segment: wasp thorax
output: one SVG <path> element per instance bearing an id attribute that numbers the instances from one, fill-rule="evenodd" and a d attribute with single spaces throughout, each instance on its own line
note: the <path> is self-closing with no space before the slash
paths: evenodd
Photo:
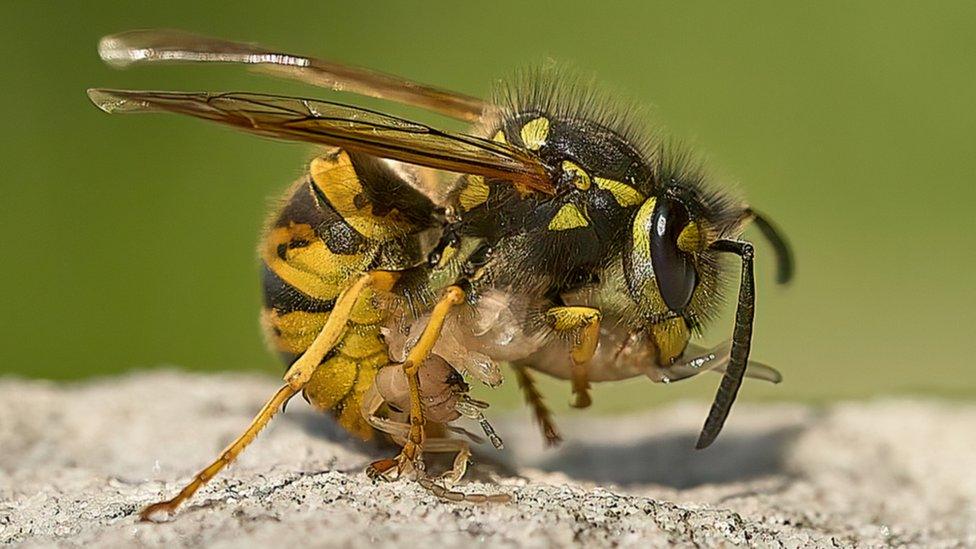
<path id="1" fill-rule="evenodd" d="M 646 180 L 649 174 L 647 163 L 643 157 L 628 140 L 618 133 L 600 123 L 581 117 L 531 110 L 527 112 L 515 113 L 502 120 L 494 136 L 494 140 L 522 147 L 534 153 L 549 169 L 558 190 L 589 190 L 593 184 L 606 188 L 606 182 L 630 185 L 635 181 Z M 629 200 L 628 192 L 624 190 L 616 194 L 624 203 Z"/>

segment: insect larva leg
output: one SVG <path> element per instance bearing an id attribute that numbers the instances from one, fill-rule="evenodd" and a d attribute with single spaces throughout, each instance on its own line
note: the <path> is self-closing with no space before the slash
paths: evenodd
<path id="1" fill-rule="evenodd" d="M 471 454 L 468 443 L 462 440 L 439 437 L 433 437 L 424 441 L 424 452 L 447 453 L 456 452 L 452 469 L 440 477 L 449 483 L 457 483 L 465 474 Z M 364 415 L 371 426 L 379 431 L 389 434 L 397 444 L 405 445 L 410 431 L 410 424 L 374 415 L 380 407 L 376 405 L 364 406 Z M 386 474 L 395 468 L 396 463 L 393 459 L 372 464 L 365 473 L 371 478 L 387 478 Z M 368 403 L 369 399 L 363 402 Z"/>
<path id="2" fill-rule="evenodd" d="M 458 399 L 455 409 L 463 416 L 478 422 L 491 443 L 498 451 L 504 448 L 504 443 L 495 430 L 484 415 L 483 410 L 488 407 L 487 403 L 470 398 L 468 395 L 464 395 Z"/>
<path id="3" fill-rule="evenodd" d="M 594 355 L 599 341 L 601 313 L 598 309 L 582 306 L 560 306 L 549 308 L 543 316 L 553 329 L 560 332 L 571 332 L 573 338 L 571 352 L 572 368 L 571 372 L 573 393 L 576 397 L 571 405 L 577 408 L 587 408 L 592 402 L 589 393 L 588 368 L 589 363 Z"/>
<path id="4" fill-rule="evenodd" d="M 450 485 L 457 483 L 462 479 L 467 469 L 471 455 L 469 445 L 463 440 L 444 438 L 433 438 L 426 441 L 424 447 L 424 452 L 447 453 L 456 452 L 452 468 L 440 476 L 440 480 Z"/>
<path id="5" fill-rule="evenodd" d="M 201 487 L 225 467 L 234 461 L 239 454 L 255 439 L 258 434 L 284 405 L 297 391 L 288 385 L 283 385 L 264 406 L 244 432 L 224 450 L 216 460 L 197 474 L 174 498 L 147 506 L 140 513 L 140 519 L 144 521 L 152 520 L 152 516 L 160 512 L 173 513 L 180 504 L 189 498 Z"/>
<path id="6" fill-rule="evenodd" d="M 427 477 L 419 477 L 418 483 L 436 497 L 448 501 L 458 503 L 464 502 L 473 503 L 506 503 L 511 501 L 511 496 L 505 493 L 495 494 L 473 493 L 465 493 L 448 489 Z"/>
<path id="7" fill-rule="evenodd" d="M 456 453 L 453 464 L 452 469 L 441 475 L 441 479 L 450 484 L 459 482 L 466 472 L 471 454 L 469 446 L 466 441 L 455 439 L 437 437 L 424 440 L 423 452 L 444 453 Z M 395 442 L 402 445 L 406 443 L 410 428 L 410 424 L 373 416 L 368 422 L 376 429 L 391 435 Z M 370 478 L 378 478 L 382 477 L 387 480 L 393 480 L 388 475 L 396 464 L 395 460 L 381 460 L 369 466 L 366 472 Z"/>
<path id="8" fill-rule="evenodd" d="M 532 409 L 537 422 L 541 428 L 548 448 L 558 445 L 562 440 L 551 414 L 535 384 L 534 379 L 523 365 L 512 364 L 516 377 L 517 382 L 522 391 L 526 401 Z"/>

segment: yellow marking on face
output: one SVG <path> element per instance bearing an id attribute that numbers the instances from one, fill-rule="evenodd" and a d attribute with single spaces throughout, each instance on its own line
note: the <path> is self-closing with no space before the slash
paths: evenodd
<path id="1" fill-rule="evenodd" d="M 269 268 L 285 282 L 311 297 L 326 300 L 335 298 L 352 275 L 365 269 L 371 258 L 365 254 L 343 255 L 332 252 L 307 224 L 290 223 L 287 227 L 274 227 L 266 236 L 262 251 L 262 257 Z M 299 247 L 286 247 L 283 259 L 279 253 L 279 247 L 294 241 L 300 241 L 306 244 Z"/>
<path id="2" fill-rule="evenodd" d="M 684 351 L 690 338 L 690 332 L 683 318 L 678 317 L 652 325 L 650 331 L 658 351 L 657 361 L 660 366 L 665 367 L 670 366 L 674 360 L 680 357 Z"/>
<path id="3" fill-rule="evenodd" d="M 465 211 L 469 211 L 486 202 L 489 196 L 490 189 L 486 183 L 483 176 L 467 176 L 465 185 L 458 197 L 461 208 Z"/>
<path id="4" fill-rule="evenodd" d="M 361 183 L 349 156 L 344 150 L 334 157 L 317 157 L 310 163 L 310 172 L 313 182 L 343 219 L 360 234 L 368 239 L 383 240 L 404 234 L 412 229 L 411 225 L 403 219 L 402 215 L 395 208 L 383 217 L 374 215 Z"/>
<path id="5" fill-rule="evenodd" d="M 561 207 L 559 211 L 552 217 L 547 229 L 557 231 L 566 230 L 588 226 L 589 223 L 581 211 L 574 205 L 574 204 L 568 203 Z"/>
<path id="6" fill-rule="evenodd" d="M 609 179 L 597 177 L 595 182 L 598 188 L 605 190 L 611 193 L 618 204 L 622 207 L 636 206 L 644 202 L 644 196 L 632 187 L 624 183 Z"/>
<path id="7" fill-rule="evenodd" d="M 656 202 L 656 197 L 649 197 L 637 211 L 631 228 L 633 244 L 631 251 L 631 263 L 636 266 L 641 266 L 632 273 L 635 278 L 637 295 L 633 296 L 642 312 L 646 314 L 658 314 L 668 310 L 664 302 L 653 274 L 652 266 L 651 243 L 652 220 Z"/>
<path id="8" fill-rule="evenodd" d="M 679 249 L 687 253 L 699 252 L 704 249 L 704 243 L 699 226 L 696 222 L 692 221 L 680 232 L 677 241 Z"/>
<path id="9" fill-rule="evenodd" d="M 646 200 L 636 214 L 632 227 L 632 234 L 634 245 L 634 252 L 644 261 L 651 261 L 650 242 L 650 221 L 655 207 L 656 201 L 655 196 Z"/>
<path id="10" fill-rule="evenodd" d="M 503 130 L 499 129 L 493 137 L 492 140 L 496 142 L 503 143 L 507 143 L 507 140 Z"/>
<path id="11" fill-rule="evenodd" d="M 572 176 L 574 186 L 581 190 L 588 190 L 591 185 L 591 179 L 588 173 L 579 165 L 569 160 L 564 160 L 562 163 L 562 170 Z"/>
<path id="12" fill-rule="evenodd" d="M 539 117 L 527 122 L 521 129 L 520 134 L 523 142 L 526 148 L 534 151 L 539 149 L 547 141 L 549 130 L 549 120 L 543 117 Z"/>

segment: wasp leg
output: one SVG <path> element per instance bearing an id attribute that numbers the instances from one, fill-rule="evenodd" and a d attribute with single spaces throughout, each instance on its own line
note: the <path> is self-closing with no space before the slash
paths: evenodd
<path id="1" fill-rule="evenodd" d="M 437 498 L 455 502 L 484 503 L 503 503 L 511 501 L 509 494 L 462 493 L 448 488 L 460 481 L 466 473 L 471 457 L 470 447 L 466 441 L 455 439 L 437 437 L 428 439 L 424 443 L 423 449 L 425 452 L 444 453 L 456 452 L 452 468 L 435 479 L 427 476 L 423 470 L 418 470 L 417 482 Z M 375 428 L 390 435 L 397 443 L 405 444 L 410 431 L 409 424 L 371 415 L 369 422 Z M 385 459 L 373 463 L 367 469 L 367 475 L 374 479 L 380 478 L 391 480 L 390 473 L 400 474 L 397 461 L 392 459 Z M 407 462 L 406 467 L 414 467 Z"/>
<path id="2" fill-rule="evenodd" d="M 423 447 L 423 452 L 442 453 L 456 453 L 451 469 L 440 476 L 440 480 L 452 484 L 459 482 L 466 472 L 471 454 L 469 446 L 464 440 L 436 437 L 425 439 Z M 384 459 L 373 463 L 367 468 L 366 473 L 371 479 L 394 480 L 400 474 L 409 472 L 415 465 L 407 463 L 402 471 L 398 469 L 396 460 L 390 459 Z M 375 428 L 390 435 L 396 443 L 404 445 L 408 439 L 410 428 L 409 424 L 378 417 L 370 420 L 370 424 Z M 422 477 L 424 471 L 418 471 Z"/>
<path id="3" fill-rule="evenodd" d="M 150 520 L 153 515 L 162 512 L 172 513 L 201 487 L 225 467 L 234 461 L 285 404 L 296 394 L 303 389 L 315 368 L 319 365 L 324 357 L 334 346 L 344 330 L 351 310 L 365 286 L 370 285 L 385 288 L 391 286 L 394 273 L 375 272 L 364 274 L 338 296 L 336 305 L 322 329 L 308 349 L 296 361 L 285 377 L 286 384 L 279 389 L 264 406 L 244 432 L 224 450 L 216 460 L 198 473 L 194 477 L 174 498 L 147 506 L 140 513 L 140 520 Z"/>
<path id="4" fill-rule="evenodd" d="M 536 387 L 534 379 L 525 366 L 513 364 L 513 369 L 516 375 L 517 382 L 524 395 L 526 401 L 530 406 L 545 439 L 547 447 L 554 447 L 561 443 L 562 439 L 555 424 L 550 411 L 546 405 L 541 394 Z"/>
<path id="5" fill-rule="evenodd" d="M 423 475 L 418 478 L 418 483 L 437 498 L 455 502 L 482 503 L 503 503 L 511 501 L 510 494 L 464 493 L 448 488 L 458 482 L 466 473 L 471 454 L 468 443 L 459 439 L 438 438 L 428 440 L 425 444 L 425 451 L 438 452 L 456 452 L 452 469 L 443 474 L 436 480 Z"/>
<path id="6" fill-rule="evenodd" d="M 416 343 L 408 353 L 402 367 L 408 381 L 410 396 L 410 431 L 399 455 L 393 460 L 398 471 L 402 472 L 408 463 L 422 468 L 422 464 L 418 463 L 421 457 L 424 441 L 424 432 L 425 418 L 421 399 L 419 383 L 419 370 L 430 354 L 439 337 L 448 314 L 454 306 L 463 302 L 466 294 L 459 286 L 450 286 L 432 310 L 427 324 Z M 375 468 L 389 466 L 389 460 L 381 460 L 373 464 Z"/>
<path id="7" fill-rule="evenodd" d="M 238 455 L 249 445 L 274 416 L 297 391 L 288 385 L 283 385 L 264 406 L 244 432 L 223 451 L 215 461 L 195 475 L 192 481 L 188 484 L 172 499 L 155 503 L 144 508 L 140 513 L 140 521 L 151 521 L 153 515 L 164 512 L 173 514 L 180 504 L 189 498 L 201 487 L 225 467 L 235 460 Z"/>
<path id="8" fill-rule="evenodd" d="M 589 363 L 594 355 L 599 341 L 601 313 L 598 309 L 582 306 L 557 306 L 547 310 L 544 315 L 545 319 L 553 329 L 559 332 L 572 332 L 573 341 L 571 350 L 572 370 L 572 391 L 576 398 L 571 404 L 577 408 L 587 408 L 592 402 L 589 393 L 588 368 Z"/>
<path id="9" fill-rule="evenodd" d="M 451 490 L 447 487 L 460 481 L 466 472 L 471 454 L 469 446 L 466 441 L 439 436 L 434 436 L 424 441 L 423 450 L 429 452 L 456 452 L 452 468 L 439 477 L 440 482 L 427 476 L 422 468 L 418 470 L 417 482 L 434 496 L 448 501 L 478 503 L 499 502 L 509 502 L 512 498 L 507 494 L 490 494 L 476 493 L 468 494 Z M 412 425 L 375 415 L 384 401 L 377 392 L 372 391 L 363 402 L 362 412 L 371 426 L 380 431 L 389 434 L 396 443 L 404 445 L 408 442 Z M 405 463 L 405 468 L 400 468 L 397 459 L 385 459 L 371 463 L 366 472 L 370 478 L 392 480 L 391 474 L 398 475 L 416 466 L 412 463 Z"/>
<path id="10" fill-rule="evenodd" d="M 347 326 L 348 319 L 357 300 L 367 286 L 371 286 L 385 290 L 391 288 L 396 277 L 396 273 L 384 271 L 374 271 L 362 275 L 348 288 L 339 295 L 334 306 L 324 326 L 308 348 L 292 365 L 284 375 L 284 381 L 297 392 L 303 388 L 325 356 L 339 341 Z"/>

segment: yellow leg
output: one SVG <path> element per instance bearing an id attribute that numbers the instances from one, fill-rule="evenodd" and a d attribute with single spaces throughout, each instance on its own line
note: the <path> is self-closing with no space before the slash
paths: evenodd
<path id="1" fill-rule="evenodd" d="M 181 503 L 188 499 L 201 487 L 235 459 L 256 437 L 272 418 L 297 391 L 288 385 L 283 385 L 264 406 L 251 423 L 244 433 L 229 445 L 214 462 L 195 475 L 192 481 L 187 485 L 172 499 L 152 504 L 148 506 L 140 512 L 140 519 L 144 521 L 151 520 L 153 515 L 162 512 L 173 513 Z"/>
<path id="2" fill-rule="evenodd" d="M 471 454 L 468 443 L 462 440 L 443 437 L 433 437 L 425 440 L 423 449 L 425 453 L 456 453 L 452 469 L 441 475 L 441 480 L 450 484 L 457 483 L 465 474 Z M 395 442 L 402 445 L 406 442 L 410 428 L 409 424 L 375 416 L 371 416 L 368 420 L 371 426 L 390 435 Z M 381 470 L 374 465 L 367 469 L 366 474 L 374 479 L 381 478 L 388 480 L 394 480 L 389 474 L 400 474 L 395 469 L 396 463 L 392 460 L 382 462 L 389 464 L 387 470 Z"/>
<path id="3" fill-rule="evenodd" d="M 332 310 L 323 328 L 306 351 L 293 363 L 284 376 L 284 381 L 297 392 L 303 388 L 325 356 L 340 340 L 347 327 L 347 321 L 356 302 L 363 290 L 368 286 L 386 290 L 392 286 L 396 279 L 397 273 L 382 271 L 375 271 L 361 275 L 349 288 L 340 293 Z"/>
<path id="4" fill-rule="evenodd" d="M 588 368 L 589 363 L 595 353 L 599 341 L 601 313 L 598 309 L 582 306 L 562 306 L 550 308 L 545 314 L 545 318 L 552 328 L 561 332 L 573 332 L 573 339 L 571 351 L 572 369 L 572 390 L 575 398 L 571 405 L 578 408 L 587 408 L 592 402 L 589 393 Z"/>
<path id="5" fill-rule="evenodd" d="M 172 499 L 152 504 L 139 513 L 142 520 L 150 520 L 152 516 L 160 512 L 174 512 L 180 504 L 188 499 L 201 487 L 235 459 L 252 441 L 289 399 L 302 390 L 314 371 L 339 340 L 345 328 L 352 308 L 364 288 L 369 285 L 387 290 L 395 280 L 395 273 L 375 272 L 363 275 L 339 295 L 336 304 L 325 325 L 310 346 L 294 364 L 285 375 L 286 382 L 264 406 L 244 432 L 222 452 L 216 460 L 200 472 Z"/>
<path id="6" fill-rule="evenodd" d="M 449 286 L 431 312 L 428 322 L 416 344 L 408 353 L 402 367 L 408 380 L 410 395 L 410 430 L 406 441 L 400 453 L 394 461 L 398 469 L 402 471 L 407 463 L 416 463 L 421 456 L 424 439 L 424 428 L 425 420 L 419 386 L 419 369 L 429 356 L 442 331 L 447 315 L 454 306 L 463 302 L 465 297 L 464 291 L 459 286 Z M 374 469 L 389 469 L 390 460 L 380 460 L 374 464 Z"/>
<path id="7" fill-rule="evenodd" d="M 532 409 L 537 422 L 541 428 L 548 447 L 557 446 L 562 440 L 551 414 L 536 386 L 533 378 L 525 366 L 512 364 L 513 369 L 516 375 L 517 382 L 522 391 L 526 401 Z"/>

